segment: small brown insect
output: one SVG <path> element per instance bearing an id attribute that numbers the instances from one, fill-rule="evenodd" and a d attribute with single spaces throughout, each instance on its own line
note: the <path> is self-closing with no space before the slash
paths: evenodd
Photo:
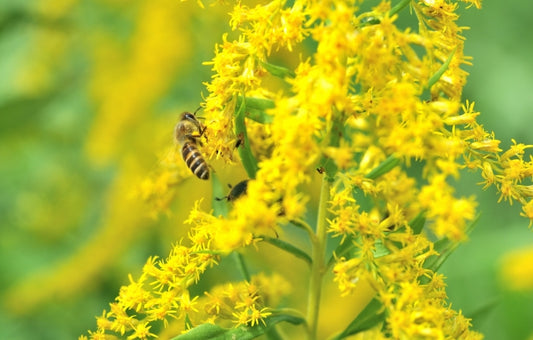
<path id="1" fill-rule="evenodd" d="M 244 135 L 241 131 L 237 137 L 237 141 L 235 145 L 236 150 L 239 147 L 244 145 Z"/>
<path id="2" fill-rule="evenodd" d="M 182 112 L 180 120 L 176 125 L 174 130 L 174 134 L 176 142 L 181 145 L 181 151 L 183 159 L 191 171 L 199 178 L 205 180 L 209 179 L 209 166 L 198 149 L 197 143 L 199 138 L 203 135 L 205 129 L 195 116 L 196 110 L 195 113 L 186 112 Z"/>
<path id="3" fill-rule="evenodd" d="M 246 194 L 248 185 L 248 179 L 247 179 L 240 182 L 234 186 L 228 185 L 231 189 L 228 195 L 224 197 L 220 198 L 214 198 L 219 201 L 226 199 L 229 203 L 234 201 L 238 198 Z"/>

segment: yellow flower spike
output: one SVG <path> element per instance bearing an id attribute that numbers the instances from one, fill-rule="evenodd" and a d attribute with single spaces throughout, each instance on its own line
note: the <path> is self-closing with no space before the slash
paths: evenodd
<path id="1" fill-rule="evenodd" d="M 231 35 L 225 32 L 209 63 L 214 75 L 205 85 L 208 92 L 201 115 L 205 127 L 198 147 L 208 160 L 216 158 L 221 178 L 228 175 L 223 167 L 240 159 L 249 177 L 246 191 L 230 202 L 215 202 L 212 212 L 207 200 L 198 200 L 186 220 L 189 236 L 175 245 L 166 259 L 149 258 L 138 281 L 133 280 L 120 291 L 118 303 L 97 322 L 133 339 L 152 337 L 149 320 L 185 319 L 186 329 L 212 322 L 230 337 L 240 332 L 270 330 L 274 321 L 289 317 L 303 325 L 309 340 L 328 337 L 320 322 L 320 302 L 330 268 L 341 296 L 358 295 L 360 281 L 371 282 L 380 310 L 376 338 L 477 338 L 465 317 L 449 308 L 442 278 L 435 273 L 433 257 L 442 249 L 429 240 L 427 234 L 449 241 L 451 245 L 466 238 L 466 229 L 475 216 L 475 199 L 455 196 L 449 178 L 460 176 L 459 168 L 481 169 L 485 187 L 494 183 L 503 199 L 517 200 L 524 205 L 522 215 L 531 218 L 531 186 L 524 182 L 532 172 L 531 164 L 522 159 L 528 146 L 516 143 L 502 155 L 498 140 L 475 121 L 479 114 L 468 100 L 461 108 L 460 98 L 467 74 L 461 67 L 470 64 L 470 58 L 463 55 L 463 27 L 457 26 L 457 3 L 443 0 L 413 2 L 404 0 L 392 8 L 386 0 L 363 14 L 358 1 L 315 2 L 275 0 L 251 7 L 238 2 L 230 14 Z M 241 269 L 248 251 L 263 251 L 259 243 L 275 236 L 284 247 L 275 248 L 301 257 L 310 265 L 307 290 L 306 317 L 299 312 L 288 315 L 275 308 L 280 299 L 289 293 L 286 283 L 275 277 L 243 275 L 244 281 L 231 277 L 231 283 L 222 283 L 196 296 L 192 294 L 210 282 L 192 287 L 219 258 L 238 251 Z M 158 208 L 169 207 L 170 187 L 178 182 L 177 170 L 169 170 L 153 181 L 142 184 L 139 196 L 154 200 Z M 411 6 L 420 24 L 406 29 L 397 27 L 397 20 Z M 304 228 L 310 250 L 292 245 L 292 227 Z M 332 253 L 326 245 L 327 236 L 342 240 Z M 319 199 L 313 189 L 316 177 L 322 180 Z M 421 176 L 411 174 L 419 167 Z M 215 204 L 227 204 L 223 210 Z M 232 185 L 242 180 L 230 179 Z"/>

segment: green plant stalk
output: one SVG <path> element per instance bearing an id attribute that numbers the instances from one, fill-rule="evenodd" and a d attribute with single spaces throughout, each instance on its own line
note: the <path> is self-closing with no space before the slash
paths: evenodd
<path id="1" fill-rule="evenodd" d="M 307 320 L 308 330 L 308 340 L 315 340 L 317 335 L 317 330 L 321 296 L 323 277 L 325 273 L 325 259 L 326 233 L 326 229 L 327 205 L 329 200 L 331 181 L 324 175 L 322 182 L 318 211 L 318 217 L 316 233 L 316 237 L 313 242 L 311 271 L 310 276 L 310 282 L 308 292 Z"/>
<path id="2" fill-rule="evenodd" d="M 409 4 L 410 4 L 411 0 L 402 0 L 389 11 L 389 16 L 394 16 L 392 15 L 396 14 L 404 8 Z"/>
<path id="3" fill-rule="evenodd" d="M 251 280 L 251 277 L 248 269 L 243 256 L 242 254 L 236 251 L 234 251 L 233 253 L 232 251 L 232 256 L 238 269 L 244 280 L 248 282 L 252 281 Z"/>

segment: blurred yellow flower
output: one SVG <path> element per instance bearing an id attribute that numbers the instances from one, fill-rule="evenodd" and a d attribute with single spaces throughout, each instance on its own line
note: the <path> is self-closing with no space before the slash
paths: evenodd
<path id="1" fill-rule="evenodd" d="M 501 260 L 500 269 L 501 277 L 507 288 L 518 291 L 529 291 L 533 289 L 533 248 L 523 248 L 505 254 Z"/>

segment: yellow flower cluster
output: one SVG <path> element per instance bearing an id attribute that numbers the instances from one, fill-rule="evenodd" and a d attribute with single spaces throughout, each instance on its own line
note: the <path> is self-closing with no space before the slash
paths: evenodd
<path id="1" fill-rule="evenodd" d="M 426 339 L 483 339 L 482 335 L 475 332 L 469 331 L 470 323 L 461 313 L 453 310 L 449 307 L 441 305 L 446 297 L 444 289 L 445 285 L 441 276 L 435 275 L 427 285 L 421 285 L 411 282 L 405 282 L 390 290 L 389 294 L 384 294 L 383 298 L 384 304 L 389 311 L 390 315 L 388 318 L 390 332 L 395 339 L 415 339 L 419 338 Z"/>
<path id="2" fill-rule="evenodd" d="M 518 143 L 513 139 L 512 144 L 507 151 L 503 152 L 499 147 L 500 141 L 496 140 L 493 135 L 486 132 L 481 125 L 476 122 L 475 117 L 480 113 L 474 111 L 474 104 L 467 103 L 463 108 L 464 114 L 452 118 L 446 123 L 453 126 L 453 134 L 458 136 L 466 142 L 466 149 L 464 155 L 466 167 L 470 169 L 480 168 L 483 179 L 484 189 L 494 184 L 500 194 L 499 201 L 507 199 L 511 205 L 515 199 L 522 205 L 522 215 L 530 220 L 529 226 L 533 226 L 533 184 L 523 185 L 527 181 L 531 182 L 533 175 L 533 158 L 528 161 L 524 159 L 526 149 L 533 148 L 533 145 Z M 459 124 L 463 124 L 467 127 L 459 132 L 455 129 Z"/>
<path id="3" fill-rule="evenodd" d="M 114 303 L 110 303 L 110 309 L 97 318 L 97 331 L 89 331 L 90 339 L 110 339 L 115 337 L 110 334 L 115 333 L 130 339 L 147 339 L 157 336 L 149 331 L 155 322 L 162 321 L 165 326 L 177 319 L 188 320 L 185 330 L 206 322 L 224 324 L 224 320 L 235 325 L 256 325 L 264 322 L 264 318 L 272 314 L 268 306 L 277 304 L 281 296 L 285 295 L 291 290 L 289 285 L 279 274 L 268 277 L 262 274 L 254 276 L 248 281 L 227 284 L 214 287 L 202 297 L 197 296 L 191 297 L 189 288 L 197 282 L 204 271 L 217 263 L 218 256 L 207 250 L 210 240 L 192 232 L 190 241 L 195 245 L 189 248 L 179 244 L 173 247 L 171 254 L 166 259 L 150 258 L 144 266 L 140 278 L 136 280 L 130 275 L 130 284 L 122 287 Z M 83 336 L 79 339 L 87 339 Z"/>
<path id="4" fill-rule="evenodd" d="M 264 319 L 272 313 L 268 307 L 263 307 L 268 303 L 270 305 L 275 305 L 279 302 L 279 298 L 290 292 L 290 287 L 286 281 L 281 277 L 277 275 L 270 277 L 263 275 L 253 276 L 250 282 L 230 283 L 214 287 L 204 300 L 206 314 L 210 316 L 210 321 L 221 319 L 231 320 L 236 326 L 245 325 L 249 325 L 253 326 L 263 322 L 264 325 Z"/>
<path id="5" fill-rule="evenodd" d="M 110 330 L 142 339 L 151 336 L 147 322 L 175 317 L 193 325 L 206 321 L 224 324 L 220 319 L 231 320 L 236 326 L 267 326 L 275 302 L 267 300 L 266 284 L 258 284 L 256 279 L 218 286 L 206 298 L 192 297 L 188 289 L 208 267 L 216 263 L 216 257 L 265 240 L 306 261 L 310 266 L 306 328 L 309 339 L 317 339 L 321 284 L 328 269 L 333 268 L 334 279 L 344 297 L 355 293 L 361 280 L 370 283 L 384 312 L 382 331 L 373 331 L 377 338 L 432 338 L 477 339 L 482 336 L 470 330 L 470 321 L 450 308 L 435 258 L 447 250 L 430 241 L 433 236 L 451 247 L 465 239 L 476 214 L 474 198 L 456 197 L 450 180 L 459 177 L 461 168 L 481 169 L 486 185 L 495 184 L 504 199 L 521 201 L 525 216 L 532 219 L 531 186 L 521 184 L 533 174 L 533 163 L 523 161 L 524 150 L 531 147 L 515 143 L 510 150 L 500 155 L 499 142 L 476 122 L 475 105 L 466 102 L 460 115 L 462 90 L 468 74 L 460 68 L 470 62 L 463 52 L 462 28 L 456 25 L 458 3 L 442 0 L 402 1 L 395 7 L 385 0 L 369 11 L 360 10 L 360 1 L 273 0 L 252 8 L 237 2 L 231 14 L 230 26 L 238 36 L 233 40 L 225 33 L 211 63 L 214 75 L 206 86 L 209 92 L 204 105 L 205 130 L 199 150 L 210 160 L 217 157 L 232 165 L 236 147 L 249 179 L 245 190 L 232 199 L 229 213 L 203 210 L 198 200 L 185 223 L 192 225 L 189 237 L 190 247 L 178 245 L 166 261 L 149 260 L 141 278 L 124 288 L 110 312 L 105 313 L 93 338 Z M 277 232 L 296 226 L 306 231 L 311 245 L 310 255 L 284 239 Z M 319 170 L 322 182 L 315 229 L 307 221 L 313 197 L 305 188 L 312 186 Z M 409 4 L 418 20 L 418 30 L 400 29 L 396 23 L 399 12 Z M 299 63 L 291 69 L 270 63 L 283 53 L 299 55 Z M 144 190 L 147 198 L 165 194 L 165 184 L 157 191 L 148 184 Z M 340 243 L 326 260 L 327 236 Z M 208 317 L 193 319 L 202 304 Z M 278 289 L 272 296 L 286 295 L 287 289 Z M 128 311 L 144 316 L 134 319 Z M 479 8 L 479 1 L 466 1 Z"/>
<path id="6" fill-rule="evenodd" d="M 126 334 L 129 339 L 146 339 L 156 335 L 149 333 L 150 323 L 161 319 L 167 324 L 169 317 L 182 317 L 195 310 L 196 298 L 191 299 L 187 288 L 197 281 L 202 273 L 209 267 L 216 263 L 216 256 L 208 253 L 199 253 L 190 248 L 180 245 L 176 245 L 167 259 L 150 258 L 144 266 L 142 275 L 138 280 L 134 280 L 130 274 L 130 284 L 122 287 L 116 301 L 110 304 L 110 310 L 105 312 L 97 319 L 98 330 L 90 333 L 91 339 L 108 339 L 110 331 L 118 333 L 122 336 Z"/>

